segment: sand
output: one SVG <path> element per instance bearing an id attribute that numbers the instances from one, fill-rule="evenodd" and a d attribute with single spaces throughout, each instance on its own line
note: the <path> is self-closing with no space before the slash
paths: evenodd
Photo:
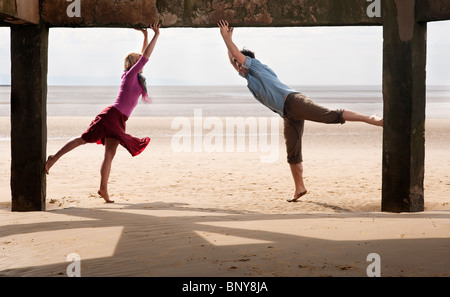
<path id="1" fill-rule="evenodd" d="M 288 165 L 285 160 L 285 149 L 281 133 L 279 137 L 277 161 L 270 163 L 260 162 L 264 152 L 207 152 L 208 147 L 201 147 L 202 152 L 175 152 L 171 141 L 179 129 L 171 129 L 174 118 L 132 118 L 128 122 L 128 133 L 137 136 L 151 136 L 151 145 L 139 156 L 132 158 L 124 148 L 119 147 L 112 168 L 109 190 L 114 204 L 107 204 L 98 196 L 99 170 L 104 151 L 102 146 L 90 144 L 78 148 L 62 158 L 51 170 L 47 178 L 47 212 L 10 212 L 10 143 L 7 139 L 0 142 L 0 276 L 67 276 L 67 268 L 74 263 L 71 254 L 79 255 L 81 276 L 171 276 L 200 277 L 205 276 L 236 277 L 367 276 L 367 268 L 375 265 L 381 276 L 450 276 L 450 120 L 427 120 L 426 128 L 425 211 L 417 213 L 381 213 L 382 129 L 363 124 L 326 125 L 307 122 L 303 150 L 306 185 L 309 193 L 296 203 L 286 203 L 293 193 L 293 184 Z M 84 131 L 92 119 L 50 117 L 48 121 L 48 154 L 54 153 L 70 138 Z M 0 135 L 9 135 L 9 118 L 0 118 Z M 367 257 L 376 252 L 380 261 Z M 210 130 L 204 129 L 204 139 Z"/>

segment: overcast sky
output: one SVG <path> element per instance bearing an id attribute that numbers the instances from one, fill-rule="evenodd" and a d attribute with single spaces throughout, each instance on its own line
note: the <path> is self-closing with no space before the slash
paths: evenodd
<path id="1" fill-rule="evenodd" d="M 256 57 L 274 70 L 283 82 L 292 85 L 382 85 L 382 27 L 374 27 L 319 27 L 297 28 L 234 28 L 234 40 L 239 48 L 245 47 L 256 52 Z M 131 29 L 95 28 L 51 28 L 49 40 L 49 66 L 48 81 L 49 85 L 118 85 L 123 68 L 123 59 L 126 54 L 133 51 L 140 51 L 142 46 L 142 33 Z M 228 62 L 226 49 L 218 28 L 201 29 L 185 28 L 162 28 L 160 37 L 154 52 L 144 71 L 150 85 L 245 85 L 245 80 L 241 79 Z M 450 21 L 429 23 L 428 34 L 427 85 L 450 85 Z M 10 84 L 10 36 L 9 28 L 0 28 L 0 84 Z M 149 37 L 154 35 L 150 30 Z"/>

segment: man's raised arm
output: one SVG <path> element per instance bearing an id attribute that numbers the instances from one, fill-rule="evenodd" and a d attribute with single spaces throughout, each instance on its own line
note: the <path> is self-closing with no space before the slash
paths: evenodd
<path id="1" fill-rule="evenodd" d="M 230 60 L 234 67 L 236 65 L 235 64 L 233 60 L 236 59 L 241 65 L 245 63 L 246 57 L 246 56 L 242 54 L 238 48 L 234 43 L 232 39 L 233 30 L 234 28 L 233 27 L 229 27 L 229 25 L 227 21 L 222 20 L 217 24 L 220 28 L 220 32 L 225 43 L 227 47 Z"/>

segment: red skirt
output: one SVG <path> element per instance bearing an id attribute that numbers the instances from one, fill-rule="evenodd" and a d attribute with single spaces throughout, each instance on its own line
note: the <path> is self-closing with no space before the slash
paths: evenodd
<path id="1" fill-rule="evenodd" d="M 133 157 L 138 155 L 146 148 L 150 141 L 150 137 L 137 138 L 125 133 L 126 127 L 126 122 L 129 118 L 113 106 L 108 106 L 99 114 L 96 117 L 91 123 L 89 127 L 81 136 L 86 142 L 90 143 L 105 144 L 105 138 L 112 138 L 117 139 L 120 143 Z"/>

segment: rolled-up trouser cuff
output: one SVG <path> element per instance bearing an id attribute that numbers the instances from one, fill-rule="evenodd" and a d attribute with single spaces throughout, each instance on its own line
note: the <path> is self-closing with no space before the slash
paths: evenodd
<path id="1" fill-rule="evenodd" d="M 302 163 L 302 158 L 298 156 L 296 157 L 288 157 L 287 160 L 288 163 L 293 165 L 297 164 Z"/>

